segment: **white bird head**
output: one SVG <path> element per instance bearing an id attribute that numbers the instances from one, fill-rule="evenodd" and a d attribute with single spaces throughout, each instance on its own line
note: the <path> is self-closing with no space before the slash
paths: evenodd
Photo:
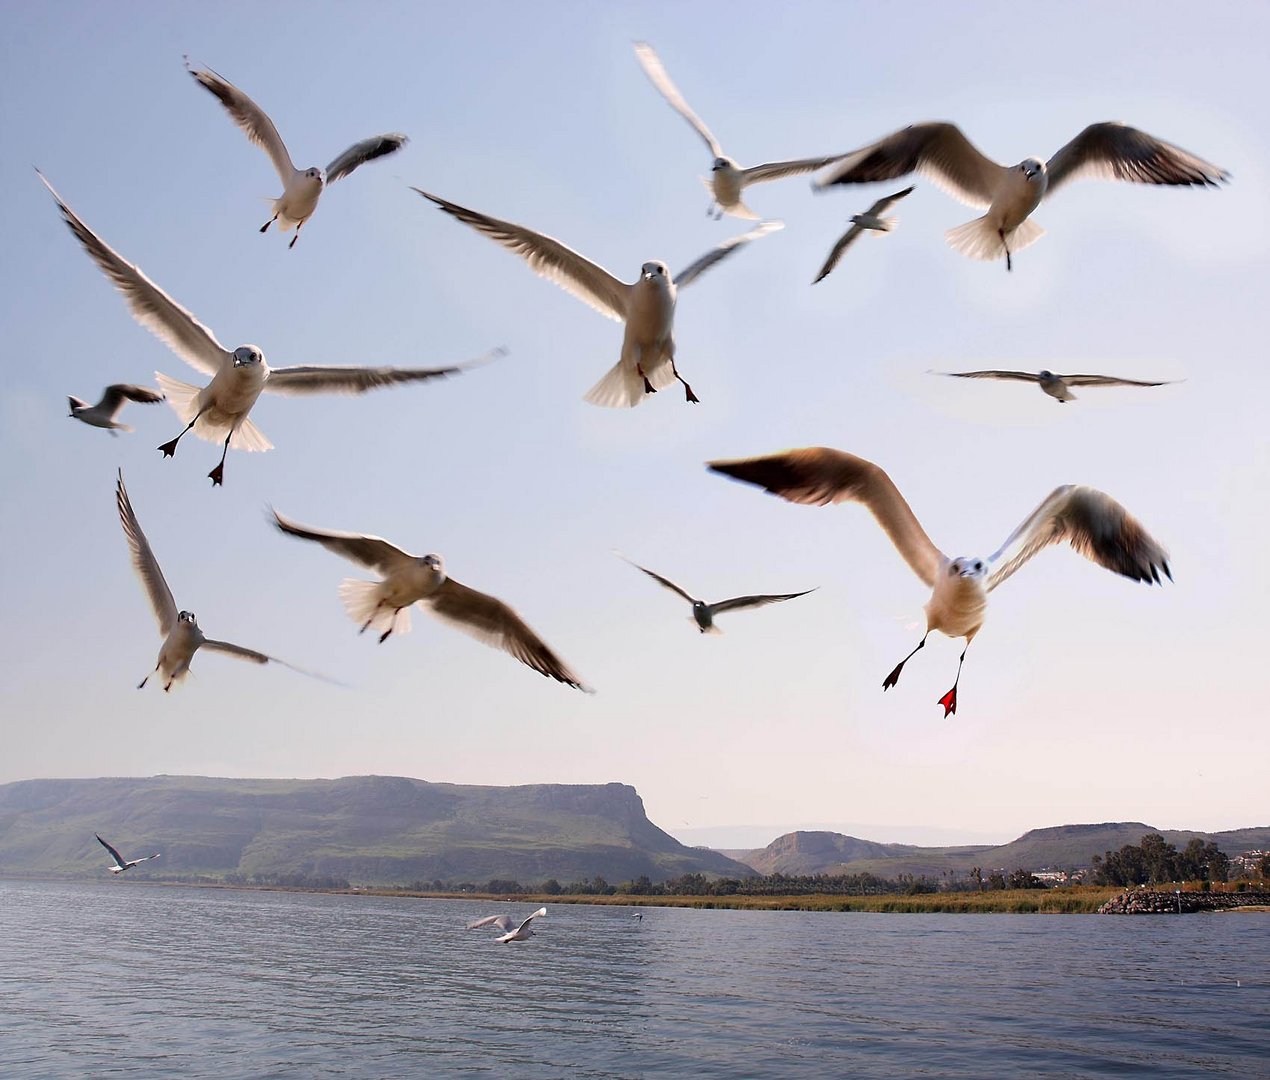
<path id="1" fill-rule="evenodd" d="M 1029 181 L 1034 181 L 1039 177 L 1044 177 L 1046 174 L 1046 168 L 1045 163 L 1035 158 L 1027 158 L 1019 164 L 1018 169 L 1026 176 Z"/>
<path id="2" fill-rule="evenodd" d="M 727 157 L 721 156 L 714 160 L 711 167 L 712 172 L 733 172 L 737 171 L 737 165 L 733 160 Z"/>
<path id="3" fill-rule="evenodd" d="M 235 349 L 233 356 L 233 367 L 256 365 L 263 363 L 263 355 L 257 346 L 249 345 L 242 345 Z"/>
<path id="4" fill-rule="evenodd" d="M 195 614 L 188 611 L 180 611 L 178 615 L 178 622 L 189 623 L 197 626 Z"/>
<path id="5" fill-rule="evenodd" d="M 651 261 L 643 264 L 641 268 L 641 280 L 662 284 L 669 284 L 670 276 L 666 265 L 658 261 Z"/>
<path id="6" fill-rule="evenodd" d="M 433 572 L 439 580 L 445 579 L 445 570 L 443 557 L 436 554 L 427 554 L 420 559 L 421 564 Z"/>
<path id="7" fill-rule="evenodd" d="M 316 180 L 320 183 L 323 181 L 323 170 L 317 167 L 312 167 L 304 171 L 303 175 L 309 179 Z"/>
<path id="8" fill-rule="evenodd" d="M 949 577 L 954 578 L 981 580 L 986 577 L 989 567 L 986 561 L 977 557 L 962 556 L 954 559 L 949 563 L 947 572 Z"/>

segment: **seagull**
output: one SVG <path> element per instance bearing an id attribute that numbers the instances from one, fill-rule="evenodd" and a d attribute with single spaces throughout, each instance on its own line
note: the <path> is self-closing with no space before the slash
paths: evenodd
<path id="1" fill-rule="evenodd" d="M 165 693 L 188 674 L 193 656 L 200 648 L 222 653 L 259 664 L 274 662 L 305 674 L 310 674 L 274 657 L 227 642 L 205 638 L 192 612 L 178 609 L 165 578 L 133 509 L 120 471 L 118 475 L 116 498 L 122 527 L 130 549 L 133 566 L 148 596 L 164 640 L 153 673 L 162 673 Z M 142 689 L 150 679 L 148 674 L 137 686 Z"/>
<path id="2" fill-rule="evenodd" d="M 364 568 L 384 575 L 378 582 L 346 578 L 338 589 L 348 615 L 361 626 L 361 633 L 370 628 L 380 631 L 380 644 L 392 634 L 410 632 L 409 606 L 416 602 L 432 615 L 486 644 L 501 649 L 539 673 L 587 693 L 592 692 L 509 605 L 496 598 L 467 587 L 446 574 L 443 558 L 435 553 L 416 558 L 378 536 L 318 529 L 304 526 L 272 510 L 275 526 L 284 533 L 314 542 Z"/>
<path id="3" fill-rule="evenodd" d="M 744 168 L 723 153 L 722 147 L 704 123 L 688 105 L 669 76 L 657 54 L 650 45 L 642 42 L 634 44 L 636 56 L 646 75 L 670 106 L 688 122 L 706 144 L 713 158 L 711 179 L 703 178 L 703 182 L 714 198 L 706 213 L 718 219 L 725 213 L 741 218 L 754 219 L 758 217 L 741 201 L 744 189 L 753 184 L 812 172 L 839 160 L 842 154 L 814 158 L 770 163 Z"/>
<path id="4" fill-rule="evenodd" d="M 934 372 L 951 377 L 1029 382 L 1038 384 L 1041 390 L 1061 403 L 1076 399 L 1070 392 L 1070 387 L 1103 386 L 1127 386 L 1150 387 L 1169 385 L 1171 381 L 1142 381 L 1102 375 L 1059 375 L 1047 370 L 1036 373 L 1004 370 L 985 370 L 965 372 Z"/>
<path id="5" fill-rule="evenodd" d="M 967 206 L 987 210 L 986 215 L 946 232 L 948 244 L 971 259 L 992 260 L 1004 255 L 1008 270 L 1012 268 L 1012 255 L 1044 236 L 1044 229 L 1027 219 L 1045 197 L 1069 181 L 1082 178 L 1105 178 L 1152 184 L 1214 186 L 1229 179 L 1226 171 L 1180 148 L 1123 123 L 1107 122 L 1091 124 L 1046 162 L 1030 157 L 1008 168 L 984 156 L 952 122 L 925 122 L 907 127 L 843 157 L 812 185 L 818 191 L 832 185 L 883 181 L 919 171 Z"/>
<path id="6" fill-rule="evenodd" d="M 894 687 L 907 660 L 923 647 L 930 632 L 937 630 L 949 637 L 965 637 L 954 687 L 939 700 L 947 716 L 957 711 L 957 686 L 966 650 L 984 622 L 989 594 L 1044 547 L 1065 541 L 1080 555 L 1132 580 L 1159 584 L 1161 571 L 1172 581 L 1165 551 L 1119 503 L 1105 493 L 1086 486 L 1066 485 L 1056 488 L 991 555 L 949 557 L 934 545 L 894 483 L 879 466 L 859 457 L 831 448 L 813 447 L 746 459 L 707 462 L 709 469 L 761 487 L 792 502 L 820 506 L 842 502 L 861 502 L 874 516 L 911 569 L 933 592 L 925 607 L 927 629 L 920 642 L 884 680 L 883 690 Z"/>
<path id="7" fill-rule="evenodd" d="M 214 486 L 222 485 L 225 457 L 230 446 L 249 451 L 268 451 L 273 445 L 248 417 L 262 390 L 291 396 L 324 393 L 358 394 L 374 389 L 454 375 L 506 352 L 498 348 L 469 363 L 439 368 L 410 368 L 304 365 L 271 369 L 258 346 L 245 344 L 231 351 L 220 344 L 210 330 L 148 278 L 138 267 L 127 262 L 92 232 L 61 199 L 46 178 L 36 172 L 52 194 L 69 228 L 123 297 L 135 320 L 153 333 L 191 366 L 213 379 L 202 388 L 156 373 L 157 379 L 174 410 L 187 425 L 178 436 L 158 448 L 166 458 L 174 455 L 180 439 L 191 430 L 209 442 L 223 442 L 222 458 L 209 474 Z"/>
<path id="8" fill-rule="evenodd" d="M 514 941 L 522 941 L 536 935 L 532 929 L 528 929 L 530 922 L 539 917 L 544 917 L 548 914 L 546 908 L 542 907 L 527 917 L 518 926 L 510 915 L 497 915 L 484 918 L 468 924 L 467 929 L 474 929 L 490 925 L 504 931 L 503 935 L 494 940 L 499 943 L 508 943 Z"/>
<path id="9" fill-rule="evenodd" d="M 131 384 L 112 384 L 106 388 L 99 402 L 95 406 L 73 396 L 69 396 L 70 416 L 92 426 L 109 429 L 113 437 L 118 430 L 129 432 L 134 430 L 131 426 L 115 420 L 126 400 L 141 403 L 156 403 L 165 400 L 162 394 L 149 388 Z"/>
<path id="10" fill-rule="evenodd" d="M 877 200 L 865 213 L 853 215 L 850 220 L 852 225 L 838 240 L 812 284 L 818 283 L 835 268 L 845 252 L 864 231 L 868 230 L 878 234 L 892 231 L 898 224 L 898 218 L 884 218 L 880 217 L 893 203 L 908 196 L 914 190 L 914 186 L 909 186 L 903 190 Z"/>
<path id="11" fill-rule="evenodd" d="M 607 317 L 626 324 L 620 359 L 583 399 L 601 407 L 632 407 L 676 378 L 684 386 L 688 403 L 700 401 L 676 369 L 673 325 L 677 291 L 746 243 L 784 227 L 781 222 L 763 222 L 747 233 L 726 240 L 672 278 L 665 263 L 658 260 L 645 262 L 634 285 L 624 282 L 555 239 L 519 225 L 496 219 L 447 201 L 417 188 L 412 189 L 463 223 L 468 224 L 526 260 L 534 272 L 554 282 Z"/>
<path id="12" fill-rule="evenodd" d="M 628 559 L 618 553 L 620 557 L 668 589 L 678 594 L 692 605 L 692 615 L 701 633 L 721 634 L 722 630 L 714 625 L 714 617 L 724 612 L 762 606 L 803 596 L 814 590 L 807 590 L 792 594 L 743 596 L 713 603 L 708 603 L 694 597 L 674 582 Z"/>
<path id="13" fill-rule="evenodd" d="M 114 847 L 97 834 L 95 834 L 97 840 L 110 854 L 115 860 L 115 865 L 108 867 L 112 874 L 119 874 L 145 861 L 160 858 L 161 852 L 138 859 L 126 861 Z"/>
<path id="14" fill-rule="evenodd" d="M 642 922 L 643 917 L 643 913 L 638 912 L 631 915 L 632 918 Z"/>
<path id="15" fill-rule="evenodd" d="M 285 145 L 268 115 L 246 94 L 211 69 L 194 70 L 185 56 L 186 69 L 195 80 L 219 100 L 235 123 L 246 135 L 249 141 L 267 153 L 284 186 L 283 194 L 273 201 L 273 217 L 259 228 L 263 234 L 275 220 L 284 233 L 294 227 L 297 232 L 288 246 L 293 249 L 303 225 L 314 212 L 324 188 L 370 161 L 396 152 L 409 141 L 405 135 L 398 133 L 382 134 L 357 142 L 342 152 L 323 169 L 311 167 L 302 171 L 295 168 Z"/>

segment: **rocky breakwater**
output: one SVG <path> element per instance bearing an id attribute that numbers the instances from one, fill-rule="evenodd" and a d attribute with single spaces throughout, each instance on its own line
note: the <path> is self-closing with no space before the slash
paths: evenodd
<path id="1" fill-rule="evenodd" d="M 1228 892 L 1154 891 L 1143 889 L 1130 889 L 1110 899 L 1098 909 L 1098 914 L 1175 914 L 1223 910 L 1241 907 L 1270 905 L 1270 892 Z"/>

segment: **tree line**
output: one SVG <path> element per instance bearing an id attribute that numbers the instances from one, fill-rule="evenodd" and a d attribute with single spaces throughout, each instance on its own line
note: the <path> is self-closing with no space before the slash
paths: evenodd
<path id="1" fill-rule="evenodd" d="M 1230 871 L 1230 861 L 1213 840 L 1205 842 L 1197 838 L 1192 838 L 1181 852 L 1158 833 L 1145 834 L 1138 845 L 1126 845 L 1114 852 L 1109 850 L 1102 856 L 1094 855 L 1091 860 L 1093 879 L 1096 884 L 1125 886 L 1193 880 L 1227 882 Z"/>

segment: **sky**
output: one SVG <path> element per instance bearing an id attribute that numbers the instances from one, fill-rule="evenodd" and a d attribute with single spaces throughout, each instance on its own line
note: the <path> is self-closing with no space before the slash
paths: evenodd
<path id="1" fill-rule="evenodd" d="M 1 782 L 36 777 L 173 774 L 311 778 L 376 773 L 471 784 L 629 782 L 652 820 L 688 842 L 756 844 L 794 826 L 850 824 L 858 836 L 933 842 L 1011 838 L 1034 826 L 1118 820 L 1211 831 L 1267 823 L 1266 519 L 1265 288 L 1270 270 L 1270 80 L 1262 53 L 1270 7 L 1227 3 L 1196 19 L 1192 4 L 875 4 L 178 4 L 133 6 L 5 3 L 0 58 L 1 303 L 8 358 L 0 408 Z M 1048 234 L 1006 268 L 960 257 L 942 234 L 977 215 L 919 177 L 893 235 L 862 239 L 825 282 L 809 284 L 849 216 L 901 183 L 811 193 L 805 177 L 751 188 L 753 210 L 787 223 L 683 289 L 675 321 L 679 364 L 702 404 L 670 388 L 631 411 L 594 408 L 581 397 L 618 357 L 622 330 L 411 192 L 410 184 L 556 237 L 630 282 L 655 257 L 677 271 L 748 223 L 706 217 L 707 150 L 642 75 L 630 44 L 652 42 L 688 101 L 741 164 L 848 151 L 914 121 L 949 118 L 999 162 L 1049 156 L 1091 121 L 1122 119 L 1227 168 L 1232 182 L 1218 191 L 1080 181 L 1033 215 Z M 966 658 L 957 716 L 941 716 L 962 642 L 935 635 L 885 695 L 881 680 L 920 637 L 924 589 L 862 507 L 802 508 L 707 472 L 704 461 L 811 445 L 837 446 L 883 465 L 946 553 L 987 555 L 1059 483 L 1089 483 L 1119 499 L 1169 551 L 1175 582 L 1149 589 L 1054 547 L 993 593 L 987 621 Z M 458 378 L 353 398 L 262 398 L 251 416 L 277 449 L 229 455 L 222 489 L 205 479 L 220 449 L 189 437 L 170 461 L 154 450 L 182 426 L 168 406 L 130 406 L 121 437 L 67 421 L 67 394 L 94 400 L 108 382 L 200 377 L 141 326 L 64 226 L 31 166 L 38 166 L 89 226 L 207 324 L 225 345 L 258 344 L 270 363 L 450 364 L 505 345 L 508 357 Z M 587 697 L 415 611 L 413 633 L 378 644 L 344 616 L 336 589 L 357 567 L 269 527 L 267 505 L 309 525 L 381 534 L 413 553 L 440 552 L 455 579 L 507 600 L 598 692 Z M 183 53 L 236 83 L 270 113 L 299 166 L 324 165 L 355 139 L 400 129 L 410 145 L 330 188 L 293 251 L 278 232 L 257 233 L 279 184 L 268 162 L 182 69 Z M 154 665 L 161 640 L 129 561 L 112 494 L 118 467 L 177 600 L 207 632 L 329 675 L 344 686 L 201 654 L 189 683 L 171 694 L 135 685 Z M 927 372 L 989 367 L 1091 371 L 1183 382 L 1151 390 L 1088 390 L 1061 406 L 1031 387 L 945 379 Z M 706 598 L 818 588 L 806 598 L 721 618 L 722 637 L 698 635 L 685 604 L 614 556 L 616 549 Z"/>

